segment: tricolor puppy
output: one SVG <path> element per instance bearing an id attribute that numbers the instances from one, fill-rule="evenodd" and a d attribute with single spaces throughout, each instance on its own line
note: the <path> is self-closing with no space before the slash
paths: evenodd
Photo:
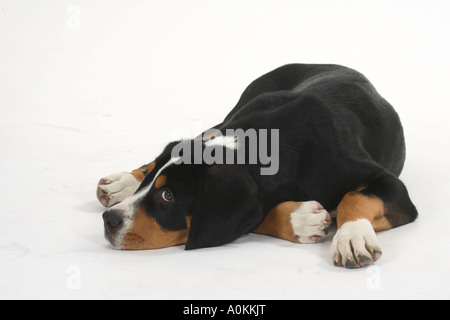
<path id="1" fill-rule="evenodd" d="M 222 123 L 195 139 L 187 141 L 170 143 L 154 161 L 129 173 L 114 174 L 100 180 L 96 195 L 101 203 L 109 208 L 103 215 L 106 237 L 116 249 L 153 249 L 185 244 L 187 250 L 222 245 L 250 232 L 265 234 L 298 243 L 316 243 L 325 235 L 333 219 L 328 212 L 337 212 L 337 231 L 331 244 L 332 258 L 335 265 L 356 268 L 371 264 L 380 258 L 381 252 L 375 232 L 390 229 L 414 221 L 418 215 L 404 185 L 399 179 L 405 160 L 405 145 L 402 127 L 398 115 L 387 101 L 383 99 L 363 75 L 351 69 L 335 65 L 310 65 L 294 64 L 281 67 L 255 80 L 244 92 L 238 103 Z M 252 132 L 241 139 L 226 134 L 230 130 L 240 130 L 245 133 Z M 251 154 L 251 141 L 257 135 L 257 158 Z M 205 161 L 205 154 L 216 161 Z"/>

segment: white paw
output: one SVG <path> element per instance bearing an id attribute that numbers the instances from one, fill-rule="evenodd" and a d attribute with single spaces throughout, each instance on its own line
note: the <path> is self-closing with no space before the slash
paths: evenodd
<path id="1" fill-rule="evenodd" d="M 135 193 L 141 183 L 131 174 L 126 172 L 121 173 L 113 174 L 101 179 L 98 184 L 97 193 L 97 197 L 100 202 L 106 207 L 110 207 L 122 201 L 126 198 L 130 196 Z"/>
<path id="2" fill-rule="evenodd" d="M 331 250 L 334 264 L 338 266 L 349 268 L 357 268 L 372 264 L 381 257 L 382 252 L 377 240 L 376 234 L 370 222 L 365 219 L 358 220 L 344 223 L 334 236 L 331 246 Z"/>
<path id="3" fill-rule="evenodd" d="M 330 214 L 316 201 L 305 202 L 292 213 L 291 214 L 291 222 L 293 229 L 298 241 L 301 243 L 317 243 L 322 237 L 326 235 L 329 227 L 332 221 Z"/>

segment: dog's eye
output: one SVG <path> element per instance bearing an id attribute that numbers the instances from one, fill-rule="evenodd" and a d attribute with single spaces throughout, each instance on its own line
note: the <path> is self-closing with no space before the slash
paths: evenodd
<path id="1" fill-rule="evenodd" d="M 165 188 L 161 194 L 161 198 L 166 202 L 171 202 L 173 200 L 173 196 L 170 190 L 166 189 Z"/>

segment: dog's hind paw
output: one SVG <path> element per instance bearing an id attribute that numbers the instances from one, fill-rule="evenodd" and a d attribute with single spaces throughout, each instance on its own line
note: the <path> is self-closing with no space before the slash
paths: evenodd
<path id="1" fill-rule="evenodd" d="M 135 193 L 141 183 L 131 174 L 126 172 L 121 173 L 113 174 L 103 178 L 99 182 L 97 188 L 97 197 L 101 204 L 106 207 L 110 207 L 122 201 L 126 198 L 130 196 Z"/>

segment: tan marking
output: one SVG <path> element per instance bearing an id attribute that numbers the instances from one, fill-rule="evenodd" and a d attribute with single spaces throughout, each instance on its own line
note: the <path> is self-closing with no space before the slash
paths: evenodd
<path id="1" fill-rule="evenodd" d="M 190 217 L 187 218 L 187 228 L 179 231 L 167 231 L 162 229 L 155 219 L 147 215 L 143 207 L 138 209 L 135 215 L 132 227 L 128 231 L 123 240 L 121 246 L 122 250 L 143 250 L 164 248 L 184 244 L 187 242 L 190 226 Z"/>
<path id="2" fill-rule="evenodd" d="M 159 175 L 155 182 L 155 188 L 158 189 L 165 185 L 167 180 L 167 177 L 165 175 L 161 174 L 160 177 Z"/>
<path id="3" fill-rule="evenodd" d="M 382 216 L 384 217 L 378 218 L 372 222 L 373 227 L 376 232 L 392 229 L 393 228 L 391 224 L 386 217 Z"/>
<path id="4" fill-rule="evenodd" d="M 355 190 L 358 192 L 362 191 L 368 187 L 367 185 L 362 185 Z"/>
<path id="5" fill-rule="evenodd" d="M 156 165 L 156 164 L 154 161 L 147 165 L 132 171 L 131 174 L 140 182 L 142 182 L 148 174 L 150 174 L 154 169 Z"/>
<path id="6" fill-rule="evenodd" d="M 303 202 L 299 202 L 287 201 L 289 202 L 284 202 L 278 205 L 273 209 L 269 213 L 264 220 L 253 232 L 255 233 L 267 235 L 275 237 L 297 243 L 299 243 L 295 235 L 292 227 L 291 218 L 291 214 L 301 206 Z"/>
<path id="7" fill-rule="evenodd" d="M 214 129 L 215 131 L 211 132 L 207 135 L 204 133 L 202 133 L 201 138 L 202 141 L 208 141 L 214 139 L 217 135 L 221 135 L 221 134 L 220 130 Z M 212 131 L 213 129 L 209 129 L 209 131 Z"/>
<path id="8" fill-rule="evenodd" d="M 392 227 L 388 220 L 384 217 L 385 211 L 385 207 L 383 201 L 377 197 L 373 196 L 368 196 L 356 191 L 350 192 L 345 195 L 338 206 L 337 211 L 337 223 L 338 229 L 346 222 L 362 219 L 366 219 L 370 221 L 376 232 L 379 231 L 391 229 Z"/>

